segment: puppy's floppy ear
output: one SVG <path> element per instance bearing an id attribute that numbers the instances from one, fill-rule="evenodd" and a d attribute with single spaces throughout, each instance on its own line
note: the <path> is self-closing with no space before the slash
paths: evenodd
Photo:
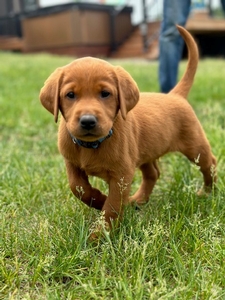
<path id="1" fill-rule="evenodd" d="M 125 118 L 126 120 L 126 116 L 129 111 L 136 105 L 139 99 L 139 90 L 136 83 L 127 71 L 120 67 L 115 67 L 116 72 L 118 81 L 118 86 L 119 102 L 121 114 L 124 120 Z"/>
<path id="2" fill-rule="evenodd" d="M 59 100 L 60 94 L 59 96 L 60 88 L 63 76 L 62 68 L 57 68 L 49 77 L 45 82 L 45 83 L 40 92 L 40 100 L 42 104 L 48 111 L 54 115 L 54 119 L 56 123 L 58 119 L 59 104 Z"/>

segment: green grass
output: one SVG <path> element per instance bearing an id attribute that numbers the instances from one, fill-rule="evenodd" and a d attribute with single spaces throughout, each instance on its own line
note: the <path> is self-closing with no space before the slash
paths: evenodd
<path id="1" fill-rule="evenodd" d="M 39 91 L 48 75 L 57 67 L 70 62 L 72 58 L 43 55 L 27 55 L 0 53 L 0 155 L 0 299 L 122 299 L 225 299 L 225 189 L 224 185 L 225 171 L 225 60 L 204 60 L 200 62 L 195 82 L 189 97 L 191 103 L 204 127 L 218 161 L 218 192 L 207 197 L 196 197 L 196 191 L 202 183 L 202 178 L 197 169 L 184 158 L 176 154 L 168 155 L 160 160 L 161 176 L 155 188 L 149 203 L 139 211 L 127 206 L 122 224 L 111 238 L 107 235 L 95 245 L 88 241 L 89 230 L 94 221 L 101 221 L 99 213 L 85 206 L 71 194 L 68 184 L 63 161 L 57 150 L 57 129 L 52 116 L 40 105 L 38 97 Z M 139 61 L 112 61 L 120 64 L 131 73 L 142 91 L 158 91 L 157 73 L 158 63 Z M 101 181 L 93 178 L 93 184 L 105 191 L 107 186 Z M 134 192 L 140 183 L 140 175 L 137 171 L 132 188 Z M 181 68 L 181 74 L 186 65 L 183 61 Z"/>

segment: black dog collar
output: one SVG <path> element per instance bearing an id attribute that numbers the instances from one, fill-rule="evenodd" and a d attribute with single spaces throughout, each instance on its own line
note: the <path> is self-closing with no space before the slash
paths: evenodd
<path id="1" fill-rule="evenodd" d="M 112 129 L 110 130 L 108 135 L 98 140 L 92 142 L 88 142 L 80 140 L 73 136 L 69 130 L 68 131 L 74 144 L 78 144 L 76 145 L 81 146 L 87 148 L 97 149 L 103 141 L 110 137 L 113 133 L 113 130 Z"/>

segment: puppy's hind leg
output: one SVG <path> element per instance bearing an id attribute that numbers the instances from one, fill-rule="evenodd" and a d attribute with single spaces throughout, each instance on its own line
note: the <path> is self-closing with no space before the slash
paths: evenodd
<path id="1" fill-rule="evenodd" d="M 142 182 L 140 187 L 136 193 L 132 196 L 130 198 L 130 202 L 134 202 L 139 205 L 145 204 L 147 202 L 156 182 L 160 175 L 160 174 L 156 161 L 153 162 L 147 163 L 146 163 L 140 166 L 140 169 L 142 173 Z"/>
<path id="2" fill-rule="evenodd" d="M 182 153 L 192 162 L 196 164 L 199 167 L 204 179 L 204 190 L 199 190 L 198 194 L 200 195 L 204 193 L 204 192 L 208 193 L 212 190 L 214 182 L 215 184 L 217 179 L 216 168 L 216 163 L 217 165 L 216 159 L 212 153 L 208 142 L 205 138 L 204 140 L 200 140 L 198 144 L 197 145 L 196 139 L 193 143 L 192 146 L 187 147 Z"/>

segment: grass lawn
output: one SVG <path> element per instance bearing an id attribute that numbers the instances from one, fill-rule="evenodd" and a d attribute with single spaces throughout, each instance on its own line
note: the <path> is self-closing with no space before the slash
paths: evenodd
<path id="1" fill-rule="evenodd" d="M 218 160 L 218 191 L 207 197 L 196 197 L 196 192 L 203 182 L 198 169 L 179 154 L 170 154 L 160 160 L 161 175 L 148 204 L 138 211 L 127 206 L 122 224 L 111 238 L 107 236 L 94 245 L 88 241 L 89 230 L 92 223 L 101 221 L 99 213 L 85 206 L 71 194 L 68 184 L 63 159 L 59 154 L 57 148 L 57 127 L 52 116 L 39 103 L 39 91 L 45 80 L 56 67 L 69 63 L 73 59 L 66 57 L 55 57 L 47 55 L 27 55 L 0 53 L 0 231 L 0 299 L 103 299 L 129 300 L 150 299 L 225 299 L 225 95 L 225 61 L 220 59 L 200 61 L 196 79 L 189 98 L 206 132 L 214 153 Z M 137 82 L 141 91 L 158 91 L 157 72 L 158 62 L 131 61 L 112 61 L 113 64 L 119 64 L 129 71 Z M 93 177 L 92 183 L 104 191 L 107 186 L 101 181 Z M 140 183 L 140 173 L 136 173 L 132 187 L 134 192 Z M 187 63 L 182 62 L 180 70 L 182 74 Z"/>

